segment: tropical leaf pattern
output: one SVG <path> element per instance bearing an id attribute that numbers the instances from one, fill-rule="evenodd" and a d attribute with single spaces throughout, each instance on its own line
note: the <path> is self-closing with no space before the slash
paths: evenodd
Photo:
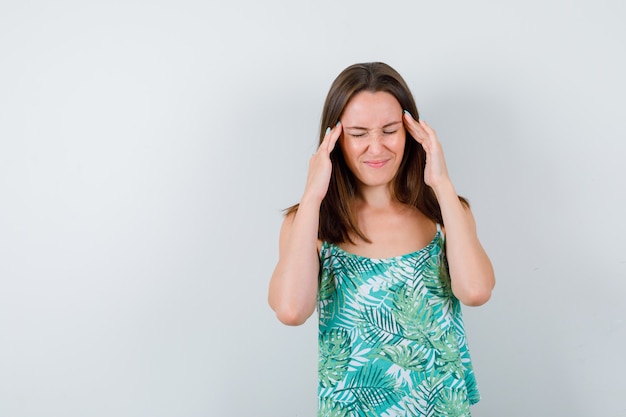
<path id="1" fill-rule="evenodd" d="M 336 245 L 324 242 L 320 254 L 321 267 L 318 300 L 319 326 L 319 401 L 318 416 L 363 417 L 429 416 L 440 417 L 461 417 L 470 415 L 469 406 L 480 400 L 467 345 L 460 304 L 452 293 L 441 229 L 437 225 L 437 233 L 428 246 L 414 253 L 386 259 L 372 259 L 348 253 Z"/>

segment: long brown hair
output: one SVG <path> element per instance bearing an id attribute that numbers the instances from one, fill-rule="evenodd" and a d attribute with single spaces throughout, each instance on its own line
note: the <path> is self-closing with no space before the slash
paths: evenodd
<path id="1" fill-rule="evenodd" d="M 379 62 L 353 64 L 340 73 L 332 84 L 324 104 L 321 120 L 319 141 L 321 145 L 327 127 L 336 125 L 349 101 L 357 94 L 363 91 L 389 93 L 397 99 L 403 109 L 409 111 L 414 118 L 419 121 L 419 114 L 413 97 L 406 83 L 399 73 L 387 64 Z M 345 162 L 340 145 L 331 152 L 332 170 L 328 191 L 321 204 L 318 238 L 333 243 L 352 242 L 355 236 L 365 241 L 371 242 L 359 228 L 353 203 L 357 192 L 357 181 Z M 437 223 L 444 224 L 440 207 L 433 190 L 423 182 L 426 157 L 424 149 L 407 131 L 404 153 L 392 187 L 393 196 L 400 202 L 417 208 L 428 217 Z M 297 211 L 297 204 L 286 210 L 288 214 Z M 464 198 L 459 197 L 463 203 L 468 204 Z"/>

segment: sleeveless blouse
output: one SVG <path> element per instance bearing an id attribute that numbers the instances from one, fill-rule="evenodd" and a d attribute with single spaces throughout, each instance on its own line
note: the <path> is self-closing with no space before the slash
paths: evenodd
<path id="1" fill-rule="evenodd" d="M 427 246 L 413 253 L 385 259 L 373 259 L 346 252 L 337 245 L 323 242 L 320 252 L 320 281 L 318 297 L 319 331 L 318 395 L 319 399 L 318 417 L 376 416 L 385 417 L 408 416 L 470 416 L 469 406 L 479 401 L 480 397 L 476 384 L 466 339 L 460 304 L 452 292 L 444 248 L 444 238 L 441 229 L 437 224 L 437 234 Z"/>

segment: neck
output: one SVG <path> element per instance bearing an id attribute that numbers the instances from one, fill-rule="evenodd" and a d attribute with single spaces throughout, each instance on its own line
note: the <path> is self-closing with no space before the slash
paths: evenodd
<path id="1" fill-rule="evenodd" d="M 360 187 L 357 199 L 359 204 L 373 208 L 379 209 L 393 206 L 400 203 L 394 198 L 389 185 L 380 185 L 382 186 L 368 187 Z"/>

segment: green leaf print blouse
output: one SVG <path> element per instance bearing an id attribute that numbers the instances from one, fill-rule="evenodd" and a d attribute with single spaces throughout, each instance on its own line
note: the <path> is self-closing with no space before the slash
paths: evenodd
<path id="1" fill-rule="evenodd" d="M 452 293 L 445 254 L 443 234 L 438 224 L 436 235 L 426 247 L 413 253 L 386 259 L 372 259 L 346 252 L 336 245 L 323 242 L 320 254 L 320 286 L 318 298 L 319 328 L 319 402 L 318 417 L 375 416 L 380 417 L 415 416 L 470 416 L 469 406 L 480 399 L 467 346 L 460 304 Z"/>

